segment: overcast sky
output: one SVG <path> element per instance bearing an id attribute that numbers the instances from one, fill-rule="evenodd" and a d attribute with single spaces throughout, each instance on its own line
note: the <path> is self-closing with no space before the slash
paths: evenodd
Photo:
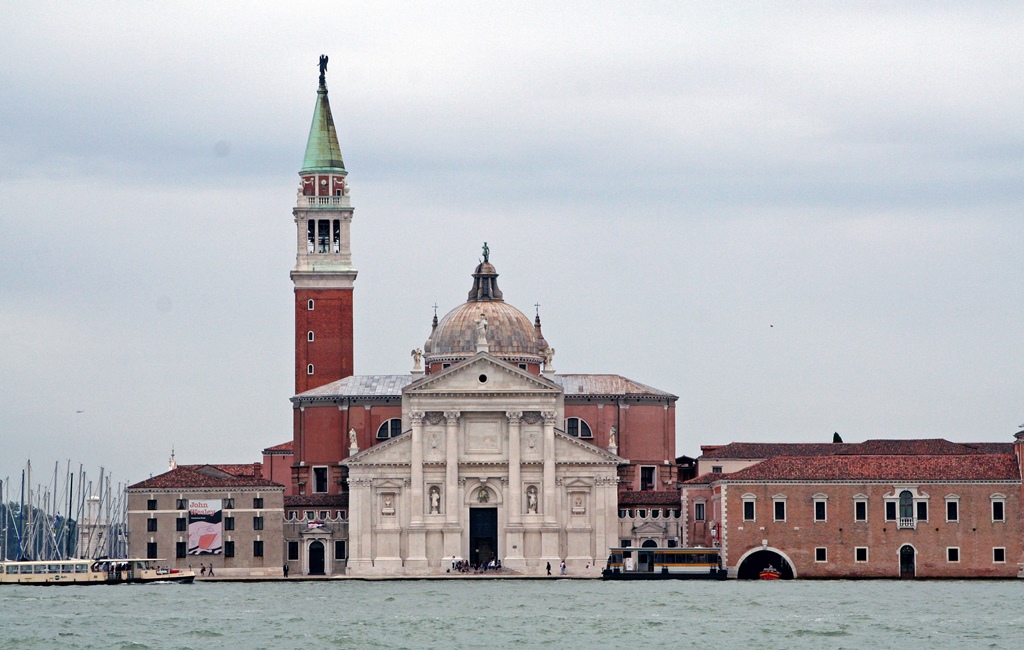
<path id="1" fill-rule="evenodd" d="M 485 239 L 507 301 L 531 315 L 537 302 L 559 372 L 617 373 L 678 395 L 677 452 L 697 456 L 700 445 L 738 441 L 828 441 L 836 430 L 849 442 L 878 437 L 942 437 L 959 441 L 1009 441 L 1024 419 L 1024 147 L 1022 3 L 711 3 L 665 8 L 674 3 L 277 3 L 53 4 L 6 2 L 0 6 L 0 474 L 17 479 L 26 458 L 51 473 L 55 460 L 111 470 L 117 480 L 137 481 L 164 470 L 173 445 L 179 462 L 253 462 L 262 448 L 290 439 L 293 362 L 292 268 L 296 246 L 291 210 L 315 98 L 318 55 L 329 54 L 328 86 L 356 209 L 352 232 L 356 267 L 355 362 L 357 374 L 407 373 L 411 350 L 426 339 L 435 300 L 442 314 L 464 301 Z"/>

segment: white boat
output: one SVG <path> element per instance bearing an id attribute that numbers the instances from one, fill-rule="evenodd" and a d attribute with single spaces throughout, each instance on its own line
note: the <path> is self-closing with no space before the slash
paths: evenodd
<path id="1" fill-rule="evenodd" d="M 125 558 L 92 560 L 75 559 L 44 561 L 0 561 L 0 584 L 68 585 L 73 584 L 84 585 L 175 582 L 192 583 L 196 576 L 195 571 L 174 569 L 159 566 L 160 559 Z"/>

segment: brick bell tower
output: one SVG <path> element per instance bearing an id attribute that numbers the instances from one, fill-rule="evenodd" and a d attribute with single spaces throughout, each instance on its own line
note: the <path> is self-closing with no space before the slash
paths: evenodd
<path id="1" fill-rule="evenodd" d="M 353 215 L 344 166 L 329 102 L 325 78 L 328 57 L 321 56 L 317 98 L 301 171 L 296 207 L 292 210 L 297 230 L 297 251 L 296 264 L 290 275 L 295 286 L 295 392 L 300 393 L 349 376 L 353 375 L 353 289 L 357 271 L 352 264 L 350 242 L 350 226 Z"/>

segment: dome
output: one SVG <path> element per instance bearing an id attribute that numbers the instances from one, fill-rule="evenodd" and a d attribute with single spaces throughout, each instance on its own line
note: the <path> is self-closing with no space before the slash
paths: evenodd
<path id="1" fill-rule="evenodd" d="M 501 291 L 497 287 L 497 272 L 493 265 L 486 261 L 477 266 L 473 274 L 474 284 L 467 302 L 455 308 L 434 324 L 433 330 L 423 349 L 429 358 L 446 357 L 468 357 L 477 353 L 477 322 L 483 314 L 487 322 L 486 338 L 489 353 L 499 357 L 521 359 L 525 357 L 538 360 L 542 357 L 542 351 L 548 346 L 540 331 L 539 322 L 535 324 L 524 314 L 516 308 L 504 302 Z"/>

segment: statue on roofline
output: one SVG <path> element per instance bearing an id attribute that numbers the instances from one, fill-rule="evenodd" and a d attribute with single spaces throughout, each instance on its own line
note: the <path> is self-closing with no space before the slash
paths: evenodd
<path id="1" fill-rule="evenodd" d="M 325 74 L 327 69 L 328 59 L 328 55 L 321 55 L 319 59 L 319 71 L 320 69 L 319 80 L 320 84 L 325 84 Z"/>

